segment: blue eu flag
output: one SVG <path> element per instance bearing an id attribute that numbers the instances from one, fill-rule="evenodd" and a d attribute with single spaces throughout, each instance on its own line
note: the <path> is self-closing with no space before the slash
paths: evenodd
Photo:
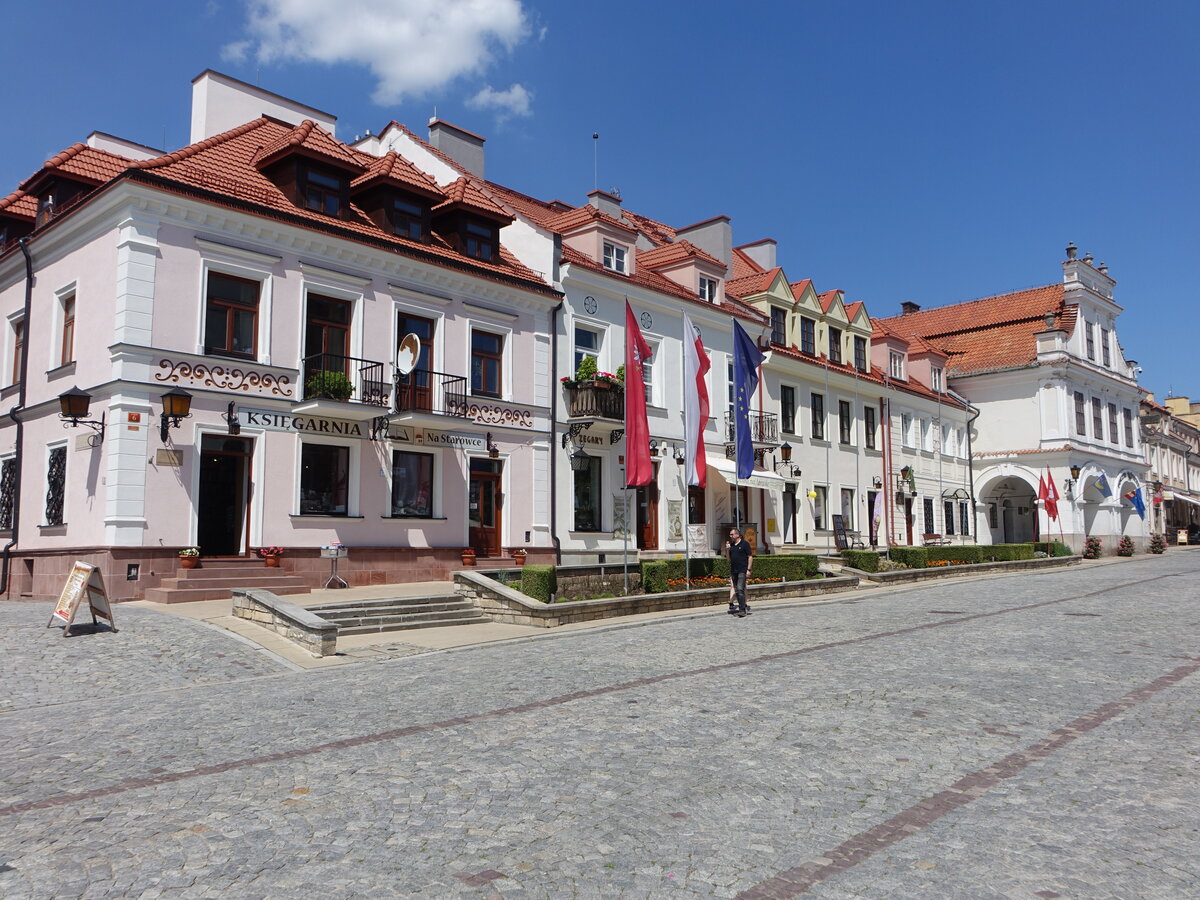
<path id="1" fill-rule="evenodd" d="M 758 368 L 765 358 L 753 341 L 735 319 L 733 323 L 734 364 L 733 381 L 736 430 L 737 478 L 746 478 L 752 474 L 754 467 L 754 449 L 749 420 L 749 408 L 754 391 L 758 384 Z"/>

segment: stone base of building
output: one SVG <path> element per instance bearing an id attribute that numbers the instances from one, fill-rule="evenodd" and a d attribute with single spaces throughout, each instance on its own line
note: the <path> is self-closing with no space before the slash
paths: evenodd
<path id="1" fill-rule="evenodd" d="M 56 601 L 60 595 L 72 566 L 77 561 L 97 566 L 102 574 L 106 590 L 113 603 L 145 599 L 146 590 L 163 586 L 164 579 L 174 579 L 181 569 L 178 548 L 120 547 L 82 547 L 64 550 L 23 552 L 15 549 L 10 555 L 8 590 L 3 599 L 29 601 Z M 460 548 L 351 548 L 346 556 L 338 561 L 338 575 L 352 587 L 431 581 L 451 581 L 453 572 L 464 569 Z M 331 560 L 321 558 L 318 548 L 289 549 L 274 572 L 300 577 L 312 589 L 324 588 L 331 575 Z M 509 556 L 492 559 L 479 558 L 477 566 L 489 568 L 515 567 L 516 561 Z M 554 551 L 534 549 L 529 552 L 527 563 L 554 562 Z"/>

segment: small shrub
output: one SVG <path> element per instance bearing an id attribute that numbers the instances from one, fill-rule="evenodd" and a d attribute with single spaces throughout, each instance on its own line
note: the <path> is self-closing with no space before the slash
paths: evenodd
<path id="1" fill-rule="evenodd" d="M 551 597 L 557 590 L 556 566 L 552 565 L 526 564 L 521 571 L 520 588 L 522 592 L 533 599 L 546 603 L 551 602 Z"/>
<path id="2" fill-rule="evenodd" d="M 926 548 L 928 562 L 933 565 L 933 561 L 958 563 L 962 564 L 983 562 L 985 557 L 985 548 L 979 545 L 951 545 L 947 546 Z"/>
<path id="3" fill-rule="evenodd" d="M 1034 558 L 1034 545 L 1030 543 L 1022 543 L 1020 544 L 995 544 L 983 548 L 984 558 L 996 561 L 1030 560 Z"/>
<path id="4" fill-rule="evenodd" d="M 345 401 L 349 399 L 355 390 L 350 380 L 342 373 L 337 371 L 321 370 L 309 376 L 305 383 L 306 398 L 324 398 Z"/>
<path id="5" fill-rule="evenodd" d="M 575 375 L 575 380 L 581 382 L 594 380 L 598 370 L 597 362 L 595 357 L 585 353 L 581 359 Z"/>
<path id="6" fill-rule="evenodd" d="M 879 571 L 880 554 L 874 551 L 858 550 L 842 550 L 841 555 L 846 565 L 857 570 L 873 573 Z"/>
<path id="7" fill-rule="evenodd" d="M 1149 552 L 1153 554 L 1161 554 L 1165 552 L 1166 548 L 1166 542 L 1164 536 L 1158 532 L 1152 535 L 1149 546 Z"/>
<path id="8" fill-rule="evenodd" d="M 926 568 L 928 560 L 928 552 L 926 547 L 891 547 L 888 554 L 892 560 L 903 564 L 907 568 L 915 569 Z"/>
<path id="9" fill-rule="evenodd" d="M 1132 539 L 1128 536 L 1122 536 L 1118 542 L 1117 555 L 1125 557 L 1131 557 L 1134 553 L 1134 545 Z"/>
<path id="10" fill-rule="evenodd" d="M 755 557 L 751 575 L 755 578 L 772 579 L 801 580 L 819 577 L 819 558 L 812 554 L 786 554 L 784 555 L 767 555 Z M 728 567 L 728 561 L 722 560 Z"/>
<path id="11" fill-rule="evenodd" d="M 670 561 L 655 561 L 651 562 L 645 562 L 641 564 L 642 586 L 643 592 L 647 594 L 667 592 L 668 588 L 669 566 Z"/>
<path id="12" fill-rule="evenodd" d="M 1102 553 L 1102 545 L 1100 539 L 1089 535 L 1085 540 L 1085 547 L 1082 555 L 1084 559 L 1099 559 Z"/>

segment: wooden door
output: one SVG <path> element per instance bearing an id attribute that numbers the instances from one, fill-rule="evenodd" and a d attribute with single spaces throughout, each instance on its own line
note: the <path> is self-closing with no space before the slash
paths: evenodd
<path id="1" fill-rule="evenodd" d="M 501 517 L 503 501 L 501 490 L 501 462 L 474 458 L 470 463 L 468 522 L 469 526 L 469 543 L 479 557 L 497 557 L 501 556 Z"/>
<path id="2" fill-rule="evenodd" d="M 658 548 L 658 488 L 657 484 L 658 466 L 654 465 L 654 479 L 650 484 L 641 486 L 636 489 L 637 545 L 639 550 L 652 550 Z"/>
<path id="3" fill-rule="evenodd" d="M 904 498 L 906 537 L 907 545 L 913 545 L 913 526 L 914 522 L 913 511 L 913 501 L 910 496 Z"/>

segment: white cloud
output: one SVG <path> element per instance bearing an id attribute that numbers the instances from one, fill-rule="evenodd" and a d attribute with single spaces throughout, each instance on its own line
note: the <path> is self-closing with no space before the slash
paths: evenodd
<path id="1" fill-rule="evenodd" d="M 224 51 L 236 55 L 244 42 L 259 62 L 317 62 L 329 64 L 355 64 L 367 67 L 378 80 L 372 99 L 381 104 L 394 104 L 404 97 L 424 95 L 466 75 L 483 73 L 492 63 L 498 51 L 511 51 L 528 34 L 528 22 L 520 0 L 249 0 L 248 41 L 232 43 Z"/>
<path id="2" fill-rule="evenodd" d="M 531 112 L 531 103 L 533 95 L 521 85 L 515 83 L 505 91 L 496 91 L 490 85 L 480 90 L 477 94 L 466 101 L 466 105 L 470 108 L 496 111 L 500 119 L 529 116 Z"/>
<path id="3" fill-rule="evenodd" d="M 250 47 L 250 42 L 246 41 L 239 41 L 225 45 L 220 52 L 221 58 L 225 61 L 233 63 L 241 63 L 245 61 Z"/>

